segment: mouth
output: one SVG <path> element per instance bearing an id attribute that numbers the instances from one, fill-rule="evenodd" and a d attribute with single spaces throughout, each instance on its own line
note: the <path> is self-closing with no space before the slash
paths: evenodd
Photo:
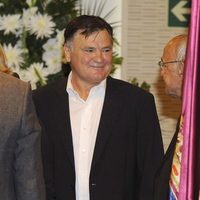
<path id="1" fill-rule="evenodd" d="M 105 67 L 103 66 L 89 66 L 92 68 L 99 69 L 103 69 Z"/>

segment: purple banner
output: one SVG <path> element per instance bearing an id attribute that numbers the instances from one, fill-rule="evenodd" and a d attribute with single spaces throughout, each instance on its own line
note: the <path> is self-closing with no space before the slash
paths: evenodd
<path id="1" fill-rule="evenodd" d="M 199 94 L 200 96 L 199 86 L 200 72 L 199 67 L 200 39 L 200 35 L 199 31 L 200 25 L 200 0 L 192 0 L 192 5 L 190 23 L 188 38 L 187 50 L 185 68 L 184 73 L 183 96 L 182 112 L 183 120 L 183 138 L 182 157 L 181 161 L 180 182 L 179 189 L 178 200 L 197 200 L 199 197 L 199 172 L 200 170 L 198 165 L 199 159 L 199 145 L 200 131 L 199 127 L 200 121 L 199 117 L 200 109 L 200 101 Z"/>

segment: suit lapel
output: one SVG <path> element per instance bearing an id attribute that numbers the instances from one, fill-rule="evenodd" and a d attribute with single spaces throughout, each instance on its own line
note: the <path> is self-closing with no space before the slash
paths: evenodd
<path id="1" fill-rule="evenodd" d="M 113 80 L 110 76 L 107 80 L 107 82 L 106 93 L 101 117 L 97 134 L 97 137 L 94 151 L 93 155 L 92 166 L 91 168 L 93 168 L 99 159 L 104 150 L 106 144 L 109 138 L 116 123 L 115 122 L 119 116 L 120 112 L 120 109 L 116 94 L 117 92 L 117 87 L 114 83 L 113 85 Z M 74 168 L 74 157 L 71 126 L 70 120 L 68 95 L 66 91 L 66 86 L 67 82 L 66 80 L 61 82 L 60 83 L 55 89 L 57 96 L 57 117 L 58 117 L 57 121 L 62 134 L 61 133 L 62 142 L 69 158 Z"/>
<path id="2" fill-rule="evenodd" d="M 57 99 L 56 104 L 57 121 L 59 129 L 61 133 L 61 140 L 65 150 L 66 151 L 70 161 L 71 161 L 72 166 L 74 167 L 74 155 L 73 148 L 72 135 L 69 110 L 69 105 L 68 94 L 66 90 L 67 79 L 59 83 L 58 87 L 54 88 L 56 92 L 57 95 L 56 96 Z"/>
<path id="3" fill-rule="evenodd" d="M 113 86 L 112 82 L 112 78 L 109 77 L 107 80 L 107 84 L 105 98 L 99 125 L 95 147 L 93 155 L 92 166 L 91 168 L 94 168 L 95 165 L 99 159 L 101 155 L 104 150 L 106 144 L 108 140 L 108 139 L 112 133 L 113 127 L 114 126 L 116 125 L 115 122 L 119 115 L 120 110 L 116 95 L 117 88 Z"/>

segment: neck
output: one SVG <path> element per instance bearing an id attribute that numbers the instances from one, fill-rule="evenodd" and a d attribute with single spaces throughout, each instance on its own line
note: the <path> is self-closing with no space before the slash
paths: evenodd
<path id="1" fill-rule="evenodd" d="M 88 97 L 90 92 L 91 88 L 95 86 L 93 85 L 85 84 L 84 82 L 80 81 L 77 80 L 72 77 L 71 82 L 74 89 L 79 95 L 83 100 L 87 100 Z"/>

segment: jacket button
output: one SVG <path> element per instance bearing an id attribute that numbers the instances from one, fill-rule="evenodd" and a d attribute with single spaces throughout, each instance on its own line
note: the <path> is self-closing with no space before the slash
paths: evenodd
<path id="1" fill-rule="evenodd" d="M 94 186 L 92 187 L 96 186 L 96 183 L 92 183 L 91 186 Z"/>

